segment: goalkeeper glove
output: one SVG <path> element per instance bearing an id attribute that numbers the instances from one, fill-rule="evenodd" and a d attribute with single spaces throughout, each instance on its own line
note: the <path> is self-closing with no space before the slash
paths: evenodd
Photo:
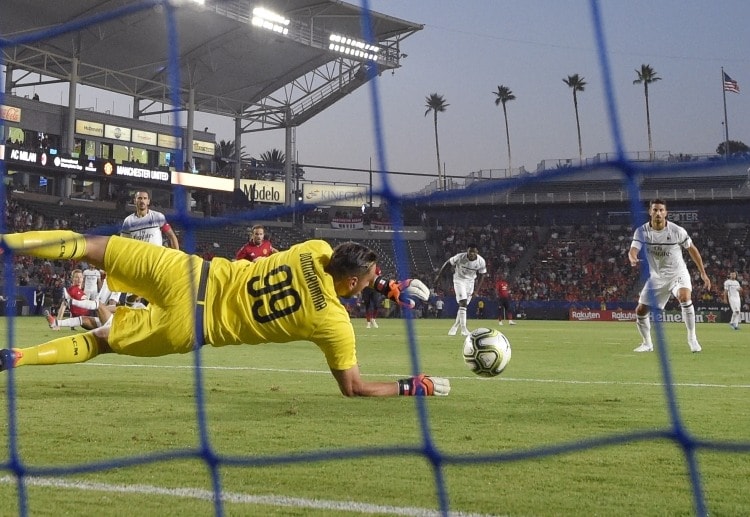
<path id="1" fill-rule="evenodd" d="M 406 396 L 447 396 L 450 391 L 450 381 L 446 378 L 426 376 L 424 373 L 414 377 L 398 380 L 399 395 Z"/>
<path id="2" fill-rule="evenodd" d="M 373 287 L 377 291 L 403 306 L 412 309 L 415 305 L 413 298 L 417 298 L 426 301 L 429 299 L 430 293 L 426 285 L 421 281 L 417 279 L 407 279 L 400 282 L 393 280 L 389 280 L 381 276 L 376 278 Z"/>

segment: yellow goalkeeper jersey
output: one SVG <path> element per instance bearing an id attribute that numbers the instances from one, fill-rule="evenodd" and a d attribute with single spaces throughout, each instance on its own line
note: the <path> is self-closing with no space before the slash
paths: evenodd
<path id="1" fill-rule="evenodd" d="M 356 366 L 355 335 L 348 313 L 336 294 L 332 277 L 323 271 L 334 252 L 329 244 L 320 240 L 310 240 L 255 262 L 214 259 L 211 264 L 207 284 L 205 326 L 206 342 L 214 346 L 237 344 L 282 343 L 300 340 L 312 341 L 324 351 L 329 368 L 343 370 Z"/>

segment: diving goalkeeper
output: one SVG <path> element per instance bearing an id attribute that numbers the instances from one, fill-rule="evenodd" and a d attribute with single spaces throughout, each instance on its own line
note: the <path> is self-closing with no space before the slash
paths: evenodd
<path id="1" fill-rule="evenodd" d="M 343 396 L 449 395 L 449 379 L 419 375 L 394 382 L 369 382 L 361 377 L 356 356 L 354 331 L 348 314 L 338 297 L 352 297 L 369 285 L 398 303 L 410 305 L 409 295 L 427 300 L 430 291 L 418 279 L 399 282 L 375 275 L 377 253 L 364 246 L 350 241 L 333 249 L 325 241 L 313 240 L 304 242 L 257 262 L 240 261 L 234 262 L 219 258 L 209 261 L 175 250 L 117 236 L 83 235 L 66 230 L 51 230 L 2 235 L 2 249 L 41 258 L 85 260 L 107 271 L 110 289 L 138 293 L 150 301 L 146 309 L 119 308 L 108 324 L 85 333 L 63 337 L 32 347 L 0 350 L 0 370 L 21 366 L 80 363 L 105 353 L 150 357 L 189 352 L 206 343 L 216 347 L 241 344 L 280 343 L 301 340 L 313 341 L 321 350 Z"/>

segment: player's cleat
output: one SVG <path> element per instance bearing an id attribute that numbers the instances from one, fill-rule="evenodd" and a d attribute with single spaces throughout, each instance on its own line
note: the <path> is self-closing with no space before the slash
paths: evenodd
<path id="1" fill-rule="evenodd" d="M 15 367 L 18 361 L 23 355 L 20 350 L 14 349 L 0 349 L 0 371 L 4 371 Z"/>
<path id="2" fill-rule="evenodd" d="M 470 332 L 467 328 L 463 328 L 461 331 L 461 335 L 463 336 L 467 336 L 471 333 Z"/>
<path id="3" fill-rule="evenodd" d="M 499 321 L 498 324 L 499 326 L 503 326 L 504 325 L 502 321 Z"/>
<path id="4" fill-rule="evenodd" d="M 511 325 L 516 325 L 516 322 L 514 320 L 510 320 L 509 323 Z"/>
<path id="5" fill-rule="evenodd" d="M 43 313 L 48 323 L 50 329 L 55 330 L 59 330 L 59 327 L 57 323 L 57 319 L 48 311 L 50 310 L 45 310 Z"/>
<path id="6" fill-rule="evenodd" d="M 454 336 L 456 335 L 458 330 L 457 326 L 452 326 L 448 332 L 449 337 L 450 336 Z"/>
<path id="7" fill-rule="evenodd" d="M 734 331 L 739 330 L 739 326 L 736 324 L 730 324 L 730 326 Z"/>
<path id="8" fill-rule="evenodd" d="M 372 324 L 373 328 L 379 328 L 379 326 L 375 320 L 372 320 Z"/>
<path id="9" fill-rule="evenodd" d="M 637 352 L 652 352 L 653 350 L 653 346 L 650 346 L 644 343 L 643 343 L 639 346 L 637 347 L 632 351 Z"/>
<path id="10" fill-rule="evenodd" d="M 688 342 L 691 352 L 696 353 L 701 352 L 702 348 L 700 344 L 695 340 L 693 340 Z"/>
<path id="11" fill-rule="evenodd" d="M 366 326 L 366 328 L 369 328 L 367 329 L 371 328 L 371 322 L 369 321 L 367 321 Z"/>

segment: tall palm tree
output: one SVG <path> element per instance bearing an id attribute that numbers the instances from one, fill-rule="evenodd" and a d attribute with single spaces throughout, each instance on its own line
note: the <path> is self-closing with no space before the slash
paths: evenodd
<path id="1" fill-rule="evenodd" d="M 496 94 L 495 104 L 496 106 L 502 104 L 505 124 L 506 138 L 508 154 L 508 172 L 512 177 L 512 166 L 511 151 L 509 135 L 509 130 L 506 103 L 517 98 L 510 89 L 503 85 L 499 85 L 497 91 L 492 93 Z"/>
<path id="2" fill-rule="evenodd" d="M 449 105 L 446 102 L 443 96 L 436 93 L 431 93 L 426 99 L 426 106 L 425 117 L 432 111 L 433 115 L 436 147 L 437 162 L 438 184 L 438 190 L 446 190 L 446 184 L 444 172 L 441 175 L 441 164 L 439 148 L 438 127 L 438 112 L 444 112 Z"/>
<path id="3" fill-rule="evenodd" d="M 579 159 L 581 163 L 583 162 L 582 151 L 581 132 L 580 127 L 578 105 L 577 92 L 583 92 L 586 84 L 584 77 L 574 74 L 575 75 L 570 75 L 565 79 L 562 80 L 572 89 L 576 120 L 579 154 Z"/>
<path id="4" fill-rule="evenodd" d="M 649 157 L 652 161 L 654 158 L 651 133 L 649 104 L 649 90 L 648 85 L 661 79 L 650 65 L 642 64 L 640 70 L 636 69 L 637 79 L 633 81 L 633 84 L 643 84 L 644 88 L 646 111 L 647 129 L 648 137 Z"/>

